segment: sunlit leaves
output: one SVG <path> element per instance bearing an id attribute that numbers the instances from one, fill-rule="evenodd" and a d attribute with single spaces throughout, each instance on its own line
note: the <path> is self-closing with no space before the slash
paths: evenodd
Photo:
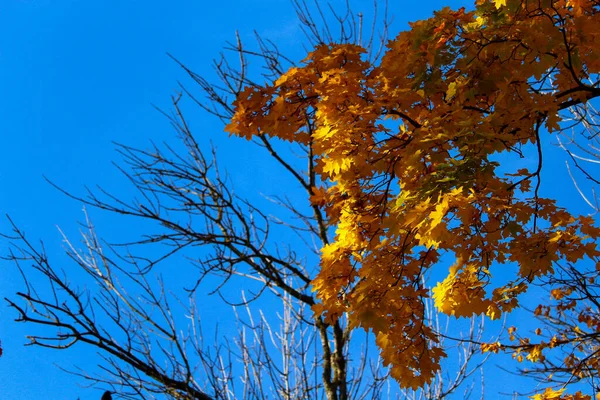
<path id="1" fill-rule="evenodd" d="M 495 3 L 496 8 L 499 8 L 503 6 L 506 6 L 506 0 L 494 0 L 494 5 Z"/>
<path id="2" fill-rule="evenodd" d="M 572 395 L 567 394 L 563 394 L 565 391 L 564 387 L 563 389 L 555 390 L 551 388 L 547 388 L 543 393 L 534 395 L 534 396 L 529 397 L 533 400 L 591 400 L 591 396 L 578 392 Z"/>
<path id="3" fill-rule="evenodd" d="M 423 283 L 423 274 L 438 265 L 440 254 L 449 254 L 455 259 L 445 278 L 432 290 L 435 304 L 439 311 L 461 318 L 483 313 L 494 320 L 519 306 L 519 298 L 537 278 L 553 274 L 556 262 L 575 262 L 600 256 L 595 244 L 600 232 L 591 219 L 574 216 L 539 194 L 543 164 L 541 135 L 561 130 L 563 121 L 559 112 L 572 103 L 588 101 L 597 90 L 583 82 L 600 71 L 600 52 L 595 39 L 600 34 L 598 9 L 586 0 L 534 2 L 511 0 L 477 1 L 476 11 L 442 9 L 431 19 L 416 22 L 390 42 L 379 64 L 367 63 L 359 46 L 343 44 L 319 45 L 304 61 L 268 86 L 246 88 L 235 101 L 236 112 L 226 131 L 247 138 L 265 134 L 310 147 L 316 173 L 326 188 L 311 188 L 310 203 L 324 210 L 335 238 L 321 249 L 320 272 L 312 284 L 320 302 L 313 310 L 330 322 L 346 314 L 350 326 L 373 331 L 385 362 L 402 387 L 420 387 L 436 374 L 443 352 L 426 318 L 422 300 L 430 295 Z M 549 342 L 517 355 L 523 359 L 539 363 Z M 509 283 L 497 283 L 493 278 L 497 271 L 511 271 Z M 532 159 L 534 167 L 522 168 L 509 157 Z M 547 393 L 538 398 L 563 398 L 559 392 Z M 498 172 L 498 154 L 503 155 L 503 173 Z M 497 352 L 501 345 L 491 344 L 485 350 Z"/>

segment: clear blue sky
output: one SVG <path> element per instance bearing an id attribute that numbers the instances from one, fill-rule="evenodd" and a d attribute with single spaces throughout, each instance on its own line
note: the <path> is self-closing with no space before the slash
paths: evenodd
<path id="1" fill-rule="evenodd" d="M 131 195 L 129 187 L 110 162 L 118 159 L 112 141 L 144 148 L 152 141 L 173 141 L 173 133 L 167 121 L 151 105 L 170 108 L 170 96 L 178 91 L 178 80 L 189 83 L 185 74 L 165 53 L 171 53 L 197 72 L 212 77 L 211 61 L 238 29 L 243 40 L 252 40 L 254 30 L 277 43 L 283 51 L 300 60 L 304 55 L 299 45 L 300 34 L 290 2 L 284 0 L 174 1 L 136 0 L 77 1 L 73 0 L 3 0 L 0 5 L 0 166 L 0 212 L 11 216 L 32 239 L 43 239 L 50 256 L 61 257 L 61 238 L 54 226 L 58 225 L 75 238 L 78 230 L 77 221 L 82 220 L 81 205 L 67 198 L 44 181 L 44 175 L 69 191 L 82 193 L 83 186 L 99 185 L 126 196 Z M 90 365 L 89 354 L 76 350 L 57 352 L 23 347 L 25 336 L 33 327 L 12 322 L 16 312 L 0 303 L 0 336 L 5 354 L 0 359 L 0 399 L 95 400 L 100 398 L 101 391 L 78 386 L 81 381 L 59 370 L 54 363 L 65 367 Z M 239 193 L 251 193 L 257 186 L 264 194 L 273 194 L 266 183 L 273 175 L 261 164 L 261 156 L 251 152 L 243 141 L 227 138 L 219 121 L 188 104 L 184 108 L 203 144 L 211 140 L 218 148 L 222 165 L 230 171 Z M 407 21 L 421 19 L 447 3 L 437 0 L 405 3 L 410 7 L 390 0 L 394 22 L 392 34 L 407 27 Z M 0 298 L 7 296 L 22 288 L 13 267 L 0 262 Z M 108 236 L 119 235 L 126 227 L 122 220 L 107 218 L 97 222 Z M 355 1 L 357 12 L 362 7 L 369 10 L 372 1 Z M 556 163 L 557 179 L 567 176 L 561 163 Z M 449 5 L 455 8 L 472 3 L 451 1 Z M 0 231 L 8 230 L 6 220 L 0 218 Z M 578 199 L 571 199 L 578 207 L 583 205 Z M 0 244 L 0 251 L 5 252 L 5 244 Z"/>

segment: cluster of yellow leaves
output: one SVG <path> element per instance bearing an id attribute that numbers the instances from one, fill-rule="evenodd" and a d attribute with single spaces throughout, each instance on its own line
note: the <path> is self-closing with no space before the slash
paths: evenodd
<path id="1" fill-rule="evenodd" d="M 600 257 L 595 241 L 600 233 L 589 218 L 574 216 L 532 189 L 540 177 L 540 128 L 544 126 L 551 132 L 560 128 L 559 111 L 572 102 L 589 100 L 591 90 L 583 83 L 590 74 L 600 72 L 600 14 L 592 1 L 477 0 L 475 11 L 442 9 L 432 19 L 416 22 L 388 44 L 388 49 L 378 65 L 366 61 L 361 47 L 348 44 L 319 45 L 300 66 L 291 69 L 270 86 L 246 88 L 235 102 L 236 112 L 226 130 L 244 138 L 267 135 L 309 146 L 322 187 L 313 188 L 310 201 L 325 210 L 329 226 L 335 229 L 335 240 L 322 248 L 321 270 L 312 285 L 321 302 L 314 310 L 331 322 L 345 313 L 350 325 L 373 331 L 385 363 L 402 386 L 416 388 L 428 383 L 439 369 L 439 359 L 445 355 L 425 317 L 423 299 L 430 295 L 422 282 L 423 273 L 437 264 L 441 253 L 452 253 L 456 260 L 445 279 L 432 290 L 437 308 L 458 317 L 484 313 L 494 319 L 518 306 L 518 298 L 535 278 L 553 273 L 553 263 Z M 498 174 L 494 155 L 529 151 L 538 164 L 534 172 L 523 169 Z M 497 270 L 515 271 L 511 283 L 492 288 L 490 276 Z"/>
<path id="2" fill-rule="evenodd" d="M 526 361 L 543 365 L 550 365 L 551 369 L 547 370 L 547 379 L 551 380 L 555 374 L 570 377 L 575 380 L 597 377 L 600 372 L 600 348 L 597 339 L 600 334 L 600 311 L 597 306 L 597 291 L 596 278 L 600 271 L 586 271 L 581 269 L 576 271 L 578 281 L 570 280 L 565 280 L 569 285 L 556 287 L 550 291 L 551 299 L 544 304 L 537 307 L 534 312 L 536 316 L 548 325 L 545 329 L 537 328 L 535 332 L 536 339 L 521 336 L 517 334 L 517 327 L 510 327 L 508 331 L 509 339 L 515 344 L 503 344 L 498 342 L 483 344 L 481 348 L 483 352 L 512 351 L 514 359 L 521 363 Z M 568 396 L 555 398 L 574 398 Z"/>
<path id="3" fill-rule="evenodd" d="M 576 287 L 570 285 L 556 287 L 550 291 L 552 300 L 536 308 L 534 312 L 539 319 L 549 321 L 560 321 L 556 325 L 548 342 L 531 343 L 527 342 L 524 346 L 518 346 L 514 353 L 518 358 L 522 352 L 528 354 L 527 359 L 534 362 L 544 361 L 545 356 L 535 357 L 535 352 L 549 351 L 554 348 L 560 350 L 555 354 L 548 354 L 561 362 L 560 370 L 580 379 L 597 376 L 600 371 L 600 345 L 598 345 L 597 338 L 600 334 L 600 310 L 597 306 L 596 294 L 597 292 L 596 278 L 600 271 L 587 272 L 591 277 L 584 276 L 582 271 L 578 271 L 579 280 Z M 536 334 L 541 335 L 542 331 L 538 328 Z"/>
<path id="4" fill-rule="evenodd" d="M 581 392 L 577 392 L 572 395 L 567 394 L 563 394 L 565 391 L 565 389 L 554 390 L 548 387 L 542 394 L 537 394 L 529 398 L 536 400 L 592 400 L 591 396 L 582 394 Z M 596 396 L 597 399 L 600 399 L 600 397 Z"/>

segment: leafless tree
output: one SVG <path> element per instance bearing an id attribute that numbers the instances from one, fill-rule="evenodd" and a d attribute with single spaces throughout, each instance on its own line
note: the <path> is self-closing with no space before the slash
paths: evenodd
<path id="1" fill-rule="evenodd" d="M 578 104 L 570 107 L 562 113 L 565 124 L 558 137 L 558 143 L 568 156 L 565 164 L 575 188 L 585 202 L 592 210 L 594 215 L 600 211 L 600 206 L 597 196 L 597 187 L 600 183 L 600 113 L 597 108 L 600 104 L 596 100 L 583 104 Z M 589 83 L 593 86 L 598 86 L 600 82 L 600 77 L 596 76 L 594 82 Z"/>
<path id="2" fill-rule="evenodd" d="M 482 341 L 482 320 L 473 320 L 463 340 L 444 343 L 454 357 L 455 369 L 448 375 L 439 375 L 433 383 L 417 393 L 399 390 L 374 350 L 370 333 L 350 331 L 343 317 L 331 326 L 310 310 L 316 301 L 310 285 L 318 269 L 319 249 L 329 242 L 331 231 L 321 210 L 307 201 L 318 179 L 310 148 L 287 149 L 263 135 L 253 141 L 259 151 L 264 151 L 306 195 L 302 200 L 281 195 L 272 198 L 273 206 L 266 210 L 235 194 L 226 174 L 219 169 L 214 151 L 201 149 L 180 108 L 181 96 L 173 98 L 173 113 L 165 113 L 180 139 L 176 145 L 156 145 L 147 150 L 117 145 L 124 162 L 120 169 L 139 195 L 131 201 L 100 189 L 78 196 L 64 192 L 90 209 L 101 210 L 148 226 L 145 235 L 124 243 L 110 244 L 100 239 L 86 211 L 82 232 L 82 247 L 64 235 L 65 248 L 71 264 L 59 267 L 49 259 L 43 246 L 33 242 L 12 222 L 13 232 L 5 235 L 13 243 L 8 259 L 17 262 L 26 288 L 7 302 L 17 311 L 19 321 L 44 327 L 44 333 L 29 336 L 31 345 L 60 349 L 83 345 L 94 347 L 104 362 L 98 375 L 78 370 L 73 372 L 123 398 L 218 399 L 377 399 L 381 398 L 440 399 L 462 390 L 467 398 L 486 358 L 480 355 L 476 343 Z M 201 107 L 227 122 L 233 113 L 231 102 L 244 87 L 260 79 L 273 80 L 294 63 L 279 52 L 275 44 L 257 36 L 256 49 L 246 48 L 239 38 L 227 48 L 240 60 L 235 68 L 227 55 L 214 62 L 219 82 L 211 82 L 180 63 L 204 94 L 202 98 L 183 86 L 181 90 Z M 369 57 L 378 58 L 385 43 L 389 24 L 387 5 L 374 3 L 374 20 L 368 24 L 348 7 L 340 14 L 331 9 L 332 20 L 317 2 L 293 1 L 309 45 L 332 42 L 359 43 L 369 49 Z M 218 299 L 231 306 L 238 326 L 235 338 L 207 337 L 202 328 L 203 306 Z M 197 279 L 183 288 L 169 286 L 169 274 L 189 274 L 197 270 Z M 260 60 L 264 68 L 262 78 L 249 72 L 248 58 Z M 298 239 L 284 245 L 279 239 L 283 232 L 294 234 Z M 301 154 L 301 167 L 292 153 Z M 436 320 L 436 314 L 431 310 L 430 319 Z M 447 329 L 438 321 L 440 331 Z M 48 287 L 37 286 L 44 280 Z"/>

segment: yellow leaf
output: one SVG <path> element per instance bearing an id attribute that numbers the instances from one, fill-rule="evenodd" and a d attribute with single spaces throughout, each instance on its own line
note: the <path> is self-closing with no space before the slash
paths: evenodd
<path id="1" fill-rule="evenodd" d="M 455 86 L 457 86 L 456 82 L 451 82 L 448 86 L 448 88 L 446 92 L 446 100 L 450 100 L 455 96 L 457 87 Z"/>
<path id="2" fill-rule="evenodd" d="M 506 6 L 506 1 L 508 0 L 493 0 L 495 4 L 496 8 L 497 9 L 498 9 L 503 6 Z"/>
<path id="3" fill-rule="evenodd" d="M 558 400 L 560 399 L 562 394 L 565 390 L 565 388 L 556 391 L 551 388 L 547 388 L 542 394 L 538 394 L 529 397 L 533 400 Z"/>

